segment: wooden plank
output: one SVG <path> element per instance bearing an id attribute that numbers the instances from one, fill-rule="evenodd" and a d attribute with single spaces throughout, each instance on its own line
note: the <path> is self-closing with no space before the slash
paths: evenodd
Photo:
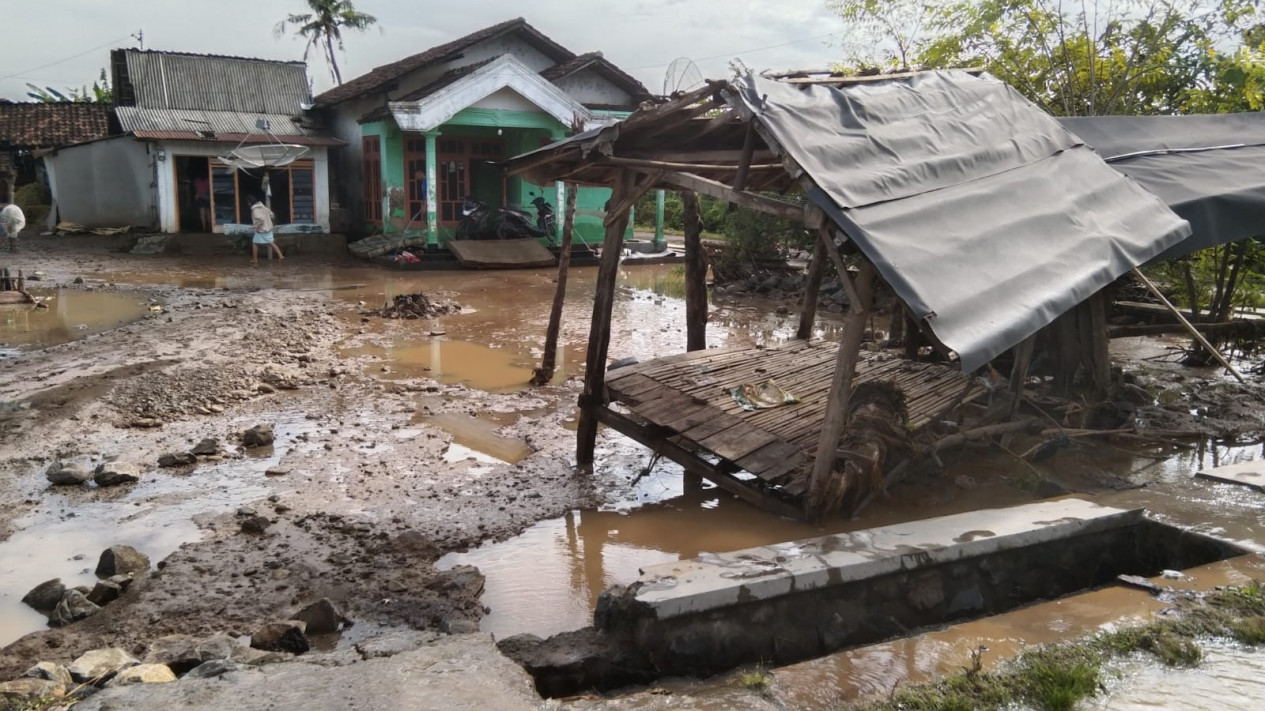
<path id="1" fill-rule="evenodd" d="M 608 390 L 617 391 L 621 394 L 634 395 L 661 385 L 658 381 L 639 373 L 629 373 L 631 374 L 614 376 L 608 383 Z"/>
<path id="2" fill-rule="evenodd" d="M 695 427 L 680 433 L 684 438 L 697 444 L 700 440 L 705 439 L 741 423 L 741 418 L 730 414 L 721 412 L 715 417 L 701 423 Z"/>
<path id="3" fill-rule="evenodd" d="M 447 244 L 448 248 L 463 266 L 470 268 L 521 268 L 554 266 L 556 262 L 555 256 L 536 239 L 512 239 L 510 240 L 450 240 Z"/>
<path id="4" fill-rule="evenodd" d="M 685 414 L 674 420 L 664 423 L 665 427 L 676 432 L 685 432 L 720 416 L 725 414 L 713 406 L 709 405 L 705 405 L 698 410 Z"/>
<path id="5" fill-rule="evenodd" d="M 777 440 L 734 462 L 746 470 L 766 481 L 773 482 L 790 472 L 795 470 L 806 460 L 802 448 L 783 440 Z"/>
<path id="6" fill-rule="evenodd" d="M 720 182 L 693 173 L 670 170 L 664 172 L 659 180 L 670 185 L 704 194 L 754 210 L 799 222 L 804 222 L 804 208 L 796 204 L 770 198 L 760 194 L 744 191 L 738 191 Z M 646 161 L 633 161 L 632 168 L 641 171 L 656 170 L 643 165 Z M 609 157 L 608 162 L 620 164 L 621 159 Z"/>
<path id="7" fill-rule="evenodd" d="M 776 436 L 762 429 L 750 425 L 744 422 L 738 424 L 698 442 L 700 446 L 730 461 L 735 461 L 778 439 Z"/>
<path id="8" fill-rule="evenodd" d="M 595 408 L 596 418 L 602 423 L 678 463 L 688 471 L 713 481 L 719 487 L 756 507 L 781 516 L 802 520 L 804 514 L 796 507 L 729 476 L 718 468 L 677 444 L 652 435 L 643 427 L 606 407 Z"/>

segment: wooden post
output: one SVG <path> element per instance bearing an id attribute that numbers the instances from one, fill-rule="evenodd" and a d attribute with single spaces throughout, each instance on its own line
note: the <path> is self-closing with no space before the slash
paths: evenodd
<path id="1" fill-rule="evenodd" d="M 1037 336 L 1034 334 L 1020 342 L 1013 350 L 1014 360 L 1011 372 L 1009 385 L 1012 397 L 1008 413 L 1008 419 L 1014 418 L 1022 401 L 1024 385 L 1027 379 L 1029 368 L 1033 355 Z"/>
<path id="2" fill-rule="evenodd" d="M 1106 318 L 1106 294 L 1101 290 L 1089 298 L 1083 305 L 1082 317 L 1083 345 L 1085 362 L 1093 384 L 1095 399 L 1106 398 L 1111 386 L 1111 368 Z"/>
<path id="3" fill-rule="evenodd" d="M 810 517 L 817 518 L 824 507 L 823 490 L 834 469 L 836 453 L 846 422 L 861 342 L 868 320 L 876 275 L 875 267 L 867 260 L 863 260 L 855 284 L 850 291 L 857 296 L 850 300 L 850 313 L 843 330 L 830 392 L 826 405 L 826 411 L 812 472 L 806 505 L 806 511 Z M 851 280 L 845 269 L 838 269 L 840 278 L 846 284 Z"/>
<path id="4" fill-rule="evenodd" d="M 687 335 L 687 351 L 706 350 L 706 326 L 708 318 L 708 298 L 706 290 L 706 278 L 707 264 L 701 241 L 702 224 L 700 214 L 699 202 L 696 192 L 684 190 L 680 193 L 683 204 L 683 211 L 685 258 L 685 288 Z"/>
<path id="5" fill-rule="evenodd" d="M 577 465 L 590 466 L 593 462 L 598 425 L 596 409 L 606 403 L 605 378 L 610 335 L 610 326 L 616 283 L 624 233 L 628 224 L 630 208 L 638 193 L 634 173 L 625 169 L 617 176 L 608 205 L 617 212 L 606 216 L 604 222 L 606 226 L 596 285 L 586 361 L 586 373 L 583 391 L 579 401 L 580 415 L 577 432 Z"/>
<path id="6" fill-rule="evenodd" d="M 829 238 L 828 230 L 824 226 L 819 233 L 815 245 L 809 268 L 803 301 L 799 326 L 796 337 L 801 340 L 809 340 L 812 334 L 818 302 L 820 289 L 824 276 L 826 263 L 829 259 L 827 251 L 827 242 Z"/>
<path id="7" fill-rule="evenodd" d="M 561 247 L 558 264 L 557 284 L 550 313 L 541 365 L 535 371 L 530 384 L 538 386 L 547 384 L 552 380 L 555 368 L 557 347 L 559 338 L 560 325 L 565 298 L 571 247 L 573 238 L 574 218 L 578 190 L 576 185 L 571 185 L 566 189 L 566 203 L 562 228 Z"/>
<path id="8" fill-rule="evenodd" d="M 754 151 L 756 134 L 754 128 L 754 119 L 747 123 L 742 151 L 733 184 L 733 190 L 740 192 L 745 191 Z"/>

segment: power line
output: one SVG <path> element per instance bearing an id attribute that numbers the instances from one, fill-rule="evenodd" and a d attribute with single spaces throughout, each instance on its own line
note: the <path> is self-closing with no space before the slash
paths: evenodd
<path id="1" fill-rule="evenodd" d="M 825 38 L 844 33 L 841 31 L 836 31 L 807 38 L 756 48 L 747 49 L 729 52 L 722 54 L 694 59 L 695 62 L 700 62 L 717 59 L 728 58 L 743 54 L 748 54 L 802 43 Z M 627 69 L 626 71 L 635 71 L 669 66 L 671 62 L 662 64 L 637 67 Z"/>
<path id="2" fill-rule="evenodd" d="M 53 62 L 27 69 L 22 70 L 8 75 L 0 76 L 0 80 L 16 78 L 21 78 L 34 72 L 64 63 L 111 45 L 116 44 L 134 36 L 133 34 L 128 34 L 70 56 L 64 58 Z"/>

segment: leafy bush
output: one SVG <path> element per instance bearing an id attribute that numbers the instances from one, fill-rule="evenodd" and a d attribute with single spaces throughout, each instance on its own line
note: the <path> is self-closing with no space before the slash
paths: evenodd
<path id="1" fill-rule="evenodd" d="M 713 265 L 713 271 L 718 282 L 727 282 L 742 278 L 756 271 L 762 262 L 784 261 L 792 250 L 806 248 L 812 245 L 815 235 L 800 223 L 744 208 L 739 208 L 729 213 L 723 224 L 722 232 L 725 237 L 725 246 Z"/>

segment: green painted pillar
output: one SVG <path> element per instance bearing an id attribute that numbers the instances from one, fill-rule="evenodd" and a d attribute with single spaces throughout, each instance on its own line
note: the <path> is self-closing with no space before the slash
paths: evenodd
<path id="1" fill-rule="evenodd" d="M 654 240 L 656 246 L 665 244 L 664 229 L 665 201 L 665 190 L 658 190 L 656 193 L 655 235 Z"/>
<path id="2" fill-rule="evenodd" d="M 437 131 L 430 131 L 425 133 L 426 145 L 426 195 L 427 217 L 427 237 L 428 245 L 438 245 L 438 223 L 437 154 L 436 139 L 441 134 Z"/>

